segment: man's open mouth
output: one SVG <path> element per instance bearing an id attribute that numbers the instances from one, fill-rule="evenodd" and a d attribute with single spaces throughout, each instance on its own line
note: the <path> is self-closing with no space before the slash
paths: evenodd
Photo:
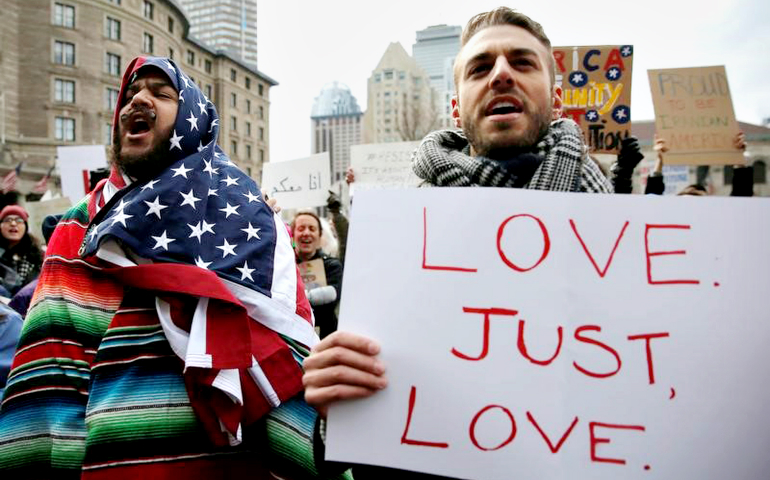
<path id="1" fill-rule="evenodd" d="M 138 119 L 131 124 L 129 128 L 129 133 L 135 135 L 144 133 L 150 131 L 150 126 L 147 121 L 142 119 Z"/>
<path id="2" fill-rule="evenodd" d="M 500 99 L 498 100 L 493 100 L 488 106 L 485 112 L 487 116 L 496 115 L 504 115 L 523 112 L 523 106 L 517 99 Z"/>

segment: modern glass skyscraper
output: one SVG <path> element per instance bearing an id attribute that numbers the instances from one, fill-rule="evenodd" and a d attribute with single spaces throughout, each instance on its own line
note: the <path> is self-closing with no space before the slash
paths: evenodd
<path id="1" fill-rule="evenodd" d="M 338 82 L 331 82 L 323 87 L 322 91 L 315 99 L 311 114 L 312 134 L 311 132 L 312 153 L 330 152 L 331 182 L 336 182 L 344 179 L 345 172 L 350 164 L 350 146 L 360 144 L 362 140 L 362 118 L 363 114 L 355 98 L 347 86 Z"/>
<path id="2" fill-rule="evenodd" d="M 454 124 L 451 119 L 451 111 L 450 100 L 454 93 L 453 68 L 454 60 L 460 49 L 460 39 L 462 30 L 461 26 L 448 26 L 443 24 L 429 27 L 416 32 L 416 42 L 413 46 L 413 57 L 421 68 L 428 74 L 430 86 L 437 92 L 435 109 L 439 114 L 439 122 L 441 127 L 450 127 Z"/>
<path id="3" fill-rule="evenodd" d="M 180 0 L 190 23 L 190 34 L 214 50 L 223 50 L 256 68 L 257 64 L 257 0 Z"/>

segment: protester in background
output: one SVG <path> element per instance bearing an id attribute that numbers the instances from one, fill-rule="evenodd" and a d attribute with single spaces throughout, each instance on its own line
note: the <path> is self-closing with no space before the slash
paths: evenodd
<path id="1" fill-rule="evenodd" d="M 265 204 L 255 182 L 235 165 L 218 146 L 219 120 L 216 108 L 176 63 L 169 58 L 139 57 L 131 61 L 124 73 L 113 120 L 113 155 L 110 176 L 65 214 L 52 236 L 36 293 L 26 319 L 0 411 L 0 478 L 115 479 L 144 478 L 187 479 L 259 478 L 335 478 L 340 471 L 326 472 L 322 456 L 315 456 L 313 435 L 317 414 L 302 400 L 301 361 L 317 339 L 312 327 L 310 306 L 301 288 L 289 233 L 280 218 Z"/>
<path id="2" fill-rule="evenodd" d="M 27 221 L 29 216 L 26 210 L 19 205 L 9 205 L 0 210 L 0 263 L 11 270 L 16 275 L 5 275 L 4 286 L 11 295 L 37 277 L 40 272 L 43 256 L 37 241 L 30 235 Z"/>
<path id="3" fill-rule="evenodd" d="M 331 213 L 331 219 L 334 229 L 337 233 L 336 237 L 339 244 L 339 252 L 336 256 L 344 266 L 344 260 L 346 248 L 349 225 L 348 219 L 341 213 L 342 204 L 339 198 L 335 193 L 330 191 L 327 200 L 327 207 Z M 347 180 L 347 173 L 346 175 L 346 180 L 348 184 L 352 182 Z M 352 178 L 352 169 L 349 169 L 350 174 Z"/>
<path id="4" fill-rule="evenodd" d="M 304 211 L 296 215 L 291 224 L 297 258 L 298 263 L 322 260 L 327 285 L 313 288 L 306 293 L 313 310 L 316 325 L 320 330 L 320 337 L 324 338 L 336 330 L 338 321 L 335 310 L 339 302 L 343 268 L 339 260 L 329 255 L 321 249 L 321 237 L 324 231 L 320 219 L 314 212 Z"/>
<path id="5" fill-rule="evenodd" d="M 632 178 L 634 169 L 644 157 L 641 151 L 638 139 L 634 136 L 630 136 L 621 140 L 621 145 L 619 153 L 616 160 L 611 167 L 611 181 L 613 185 L 614 193 L 627 194 L 632 193 Z"/>
<path id="6" fill-rule="evenodd" d="M 588 157 L 581 130 L 572 120 L 561 118 L 562 109 L 561 90 L 555 83 L 555 68 L 551 45 L 541 26 L 528 17 L 504 6 L 493 11 L 480 14 L 470 20 L 463 32 L 461 49 L 455 60 L 455 83 L 458 93 L 452 101 L 452 115 L 462 131 L 446 130 L 429 134 L 413 155 L 413 170 L 428 186 L 486 186 L 524 188 L 557 191 L 610 193 L 613 187 Z M 367 397 L 386 387 L 385 366 L 376 358 L 380 348 L 375 341 L 349 332 L 339 331 L 321 340 L 304 363 L 304 370 L 305 398 L 324 418 L 330 404 L 338 401 Z M 371 478 L 429 478 L 424 475 L 356 465 L 353 472 L 356 480 Z"/>
<path id="7" fill-rule="evenodd" d="M 2 398 L 8 376 L 22 327 L 23 319 L 19 314 L 4 304 L 0 303 L 0 399 Z"/>

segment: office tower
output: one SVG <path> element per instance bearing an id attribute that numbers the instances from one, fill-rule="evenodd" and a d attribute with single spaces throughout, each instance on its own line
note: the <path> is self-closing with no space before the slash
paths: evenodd
<path id="1" fill-rule="evenodd" d="M 190 22 L 190 34 L 214 50 L 223 50 L 256 68 L 257 64 L 257 0 L 180 0 Z"/>
<path id="2" fill-rule="evenodd" d="M 418 64 L 429 76 L 431 85 L 436 93 L 436 103 L 435 108 L 439 114 L 439 126 L 443 128 L 450 128 L 454 126 L 451 116 L 451 99 L 454 94 L 453 66 L 455 57 L 459 54 L 462 28 L 458 26 L 448 26 L 443 24 L 429 27 L 416 32 L 416 42 L 412 48 L 414 58 Z"/>
<path id="3" fill-rule="evenodd" d="M 315 98 L 311 114 L 311 132 L 312 153 L 319 153 L 327 151 L 330 153 L 331 181 L 335 182 L 343 180 L 347 169 L 350 164 L 350 146 L 360 144 L 362 139 L 362 113 L 356 100 L 347 86 L 335 81 L 324 86 L 320 94 Z"/>

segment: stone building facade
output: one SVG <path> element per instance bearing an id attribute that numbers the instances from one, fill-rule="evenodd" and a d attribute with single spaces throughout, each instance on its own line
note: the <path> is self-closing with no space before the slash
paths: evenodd
<path id="1" fill-rule="evenodd" d="M 112 118 L 122 72 L 131 59 L 140 55 L 168 56 L 174 59 L 216 105 L 220 118 L 220 145 L 243 170 L 259 180 L 263 163 L 269 161 L 269 89 L 278 83 L 261 72 L 224 52 L 215 52 L 188 35 L 189 23 L 176 0 L 0 0 L 0 113 L 0 175 L 4 175 L 23 161 L 18 190 L 24 193 L 54 165 L 57 145 L 109 144 Z"/>

